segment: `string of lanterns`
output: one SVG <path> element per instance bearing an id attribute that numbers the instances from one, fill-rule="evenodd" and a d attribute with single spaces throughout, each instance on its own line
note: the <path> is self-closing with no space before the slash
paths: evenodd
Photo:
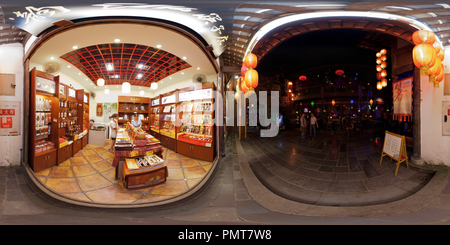
<path id="1" fill-rule="evenodd" d="M 385 87 L 387 86 L 387 78 L 386 80 L 387 73 L 386 69 L 387 65 L 387 55 L 386 57 L 387 50 L 385 49 L 381 49 L 379 53 L 378 51 L 376 54 L 376 66 L 377 74 L 376 76 L 378 81 L 377 84 L 377 89 L 380 90 Z"/>
<path id="2" fill-rule="evenodd" d="M 445 56 L 444 51 L 440 43 L 436 41 L 435 34 L 434 32 L 425 30 L 420 30 L 413 33 L 412 38 L 415 45 L 412 53 L 414 65 L 420 69 L 420 74 L 424 76 L 429 76 L 429 82 L 432 83 L 435 88 L 439 88 L 439 83 L 443 81 L 444 73 L 444 66 L 442 63 Z"/>
<path id="3" fill-rule="evenodd" d="M 258 73 L 255 69 L 257 65 L 257 57 L 255 54 L 249 53 L 249 54 L 245 56 L 242 64 L 241 71 L 241 75 L 238 80 L 238 82 L 236 86 L 236 92 L 242 91 L 245 95 L 249 95 L 256 92 L 253 90 L 258 86 L 258 82 L 259 78 Z M 236 99 L 240 98 L 238 97 L 239 93 L 236 93 Z"/>

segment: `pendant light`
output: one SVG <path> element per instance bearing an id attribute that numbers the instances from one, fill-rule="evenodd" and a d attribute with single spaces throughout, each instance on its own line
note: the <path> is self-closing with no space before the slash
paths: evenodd
<path id="1" fill-rule="evenodd" d="M 97 81 L 97 85 L 100 86 L 104 86 L 105 82 L 106 81 L 102 78 L 99 78 Z"/>
<path id="2" fill-rule="evenodd" d="M 128 92 L 129 94 L 131 90 L 131 86 L 129 82 L 125 82 L 123 83 L 122 84 L 122 93 L 128 94 Z"/>

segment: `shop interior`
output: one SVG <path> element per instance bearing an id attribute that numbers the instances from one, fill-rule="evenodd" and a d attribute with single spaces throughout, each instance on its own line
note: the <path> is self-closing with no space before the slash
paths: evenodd
<path id="1" fill-rule="evenodd" d="M 138 23 L 102 23 L 79 26 L 54 35 L 33 51 L 29 62 L 30 80 L 30 124 L 29 164 L 36 177 L 51 192 L 80 202 L 118 204 L 149 203 L 175 197 L 195 187 L 208 174 L 216 156 L 216 129 L 212 122 L 214 118 L 214 93 L 217 83 L 217 69 L 199 45 L 189 36 L 163 26 L 149 25 Z M 114 144 L 111 135 L 110 123 L 112 114 L 118 114 L 119 130 Z M 139 128 L 130 123 L 134 117 L 141 123 Z"/>

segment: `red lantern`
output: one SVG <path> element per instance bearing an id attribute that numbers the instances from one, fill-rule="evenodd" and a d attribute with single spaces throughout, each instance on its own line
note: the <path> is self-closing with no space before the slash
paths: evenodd
<path id="1" fill-rule="evenodd" d="M 340 70 L 337 70 L 336 69 L 335 74 L 340 76 L 344 74 L 344 71 L 339 69 Z"/>
<path id="2" fill-rule="evenodd" d="M 245 77 L 245 72 L 249 69 L 243 65 L 245 64 L 242 64 L 241 69 L 241 77 Z"/>
<path id="3" fill-rule="evenodd" d="M 429 68 L 433 66 L 436 60 L 436 52 L 433 46 L 429 44 L 425 43 L 421 43 L 423 44 L 416 45 L 413 49 L 413 61 L 416 67 L 420 68 L 420 71 L 422 75 L 428 75 L 429 73 Z"/>
<path id="4" fill-rule="evenodd" d="M 299 80 L 304 81 L 308 78 L 307 77 L 303 75 L 302 74 L 299 78 Z"/>
<path id="5" fill-rule="evenodd" d="M 257 56 L 254 54 L 250 53 L 246 55 L 243 62 L 244 66 L 248 68 L 256 68 L 257 64 Z"/>
<path id="6" fill-rule="evenodd" d="M 387 72 L 384 68 L 383 71 L 382 69 L 380 73 L 381 77 L 383 77 L 383 78 L 387 76 Z"/>
<path id="7" fill-rule="evenodd" d="M 336 100 L 332 100 L 331 104 L 333 105 L 331 106 L 334 106 L 336 102 L 334 101 Z"/>
<path id="8" fill-rule="evenodd" d="M 387 67 L 387 63 L 388 62 L 384 61 L 383 62 L 382 61 L 380 65 L 382 69 L 385 69 Z"/>
<path id="9" fill-rule="evenodd" d="M 383 69 L 381 65 L 377 65 L 376 68 L 377 72 L 381 72 L 382 68 Z"/>
<path id="10" fill-rule="evenodd" d="M 430 44 L 430 45 L 434 44 L 435 40 L 435 36 L 434 32 L 429 31 L 425 30 L 417 30 L 419 31 L 414 32 L 412 36 L 412 38 L 413 42 L 417 45 L 424 43 Z"/>
<path id="11" fill-rule="evenodd" d="M 253 69 L 249 69 L 245 74 L 245 84 L 247 88 L 248 86 L 249 91 L 254 91 L 254 87 L 255 89 L 258 85 L 258 73 L 257 71 Z"/>
<path id="12" fill-rule="evenodd" d="M 380 52 L 383 56 L 384 55 L 387 53 L 387 50 L 385 49 L 381 49 Z"/>
<path id="13" fill-rule="evenodd" d="M 381 80 L 382 78 L 381 74 L 379 71 L 376 75 L 377 80 Z"/>
<path id="14" fill-rule="evenodd" d="M 439 50 L 439 54 L 438 52 L 437 56 L 441 61 L 442 62 L 444 60 L 445 52 L 442 48 Z"/>

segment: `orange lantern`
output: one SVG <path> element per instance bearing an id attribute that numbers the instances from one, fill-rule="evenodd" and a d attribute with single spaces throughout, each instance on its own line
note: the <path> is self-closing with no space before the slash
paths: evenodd
<path id="1" fill-rule="evenodd" d="M 380 72 L 382 70 L 382 66 L 381 65 L 377 65 L 376 68 L 377 72 Z"/>
<path id="2" fill-rule="evenodd" d="M 444 60 L 445 52 L 442 48 L 439 50 L 439 54 L 438 52 L 437 56 L 441 61 L 442 62 Z"/>
<path id="3" fill-rule="evenodd" d="M 255 89 L 258 85 L 258 73 L 257 71 L 253 69 L 249 69 L 245 74 L 245 84 L 249 91 L 250 91 L 254 92 L 254 87 Z"/>
<path id="4" fill-rule="evenodd" d="M 380 71 L 381 78 L 382 76 L 383 78 L 387 76 L 387 71 L 384 69 Z"/>
<path id="5" fill-rule="evenodd" d="M 334 101 L 336 100 L 332 100 L 331 104 L 333 105 L 331 106 L 334 106 L 336 102 Z"/>
<path id="6" fill-rule="evenodd" d="M 304 81 L 308 78 L 307 77 L 303 75 L 302 74 L 299 78 L 299 80 Z"/>
<path id="7" fill-rule="evenodd" d="M 336 69 L 335 74 L 340 76 L 344 74 L 344 71 L 339 69 L 340 70 L 337 70 Z"/>
<path id="8" fill-rule="evenodd" d="M 376 55 L 376 57 L 379 57 L 377 58 L 381 57 L 382 54 L 379 52 L 377 52 Z"/>
<path id="9" fill-rule="evenodd" d="M 369 103 L 372 107 L 373 103 L 373 101 L 374 100 L 370 99 Z"/>
<path id="10" fill-rule="evenodd" d="M 387 57 L 387 56 L 383 54 L 380 58 L 382 62 L 383 61 L 386 61 Z M 380 64 L 381 64 L 381 63 L 380 62 Z"/>
<path id="11" fill-rule="evenodd" d="M 377 89 L 380 90 L 384 87 L 382 85 L 381 83 L 382 82 L 377 82 Z"/>
<path id="12" fill-rule="evenodd" d="M 381 83 L 382 87 L 386 87 L 387 85 L 387 79 L 383 77 L 381 80 Z"/>
<path id="13" fill-rule="evenodd" d="M 430 44 L 430 45 L 434 44 L 435 40 L 435 36 L 434 32 L 429 31 L 425 30 L 417 30 L 419 31 L 414 32 L 412 36 L 412 38 L 413 42 L 417 45 L 424 43 Z"/>
<path id="14" fill-rule="evenodd" d="M 380 51 L 381 55 L 385 55 L 387 52 L 387 50 L 385 49 L 381 49 Z"/>
<path id="15" fill-rule="evenodd" d="M 377 58 L 376 60 L 376 64 L 381 64 L 382 61 L 381 58 Z"/>
<path id="16" fill-rule="evenodd" d="M 246 85 L 245 78 L 242 78 L 240 84 L 240 89 L 245 95 L 249 89 Z"/>
<path id="17" fill-rule="evenodd" d="M 429 74 L 429 70 L 434 64 L 436 60 L 436 52 L 433 46 L 429 44 L 425 43 L 424 43 L 416 45 L 413 49 L 413 61 L 416 67 L 420 68 L 421 75 L 427 75 Z"/>
<path id="18" fill-rule="evenodd" d="M 250 53 L 246 55 L 243 62 L 244 66 L 248 68 L 256 68 L 257 64 L 257 56 L 254 54 Z"/>
<path id="19" fill-rule="evenodd" d="M 387 67 L 387 63 L 388 62 L 384 61 L 383 62 L 382 61 L 380 65 L 382 69 L 385 69 Z"/>
<path id="20" fill-rule="evenodd" d="M 443 81 L 444 75 L 444 67 L 442 63 L 441 65 L 441 69 L 440 73 L 436 76 L 436 80 L 434 82 L 434 86 L 435 88 L 439 88 L 439 83 Z"/>
<path id="21" fill-rule="evenodd" d="M 440 74 L 442 64 L 440 60 L 441 59 L 436 59 L 436 61 L 434 65 L 429 69 L 429 73 L 430 79 L 429 77 L 429 82 L 434 83 L 436 81 L 436 77 Z"/>
<path id="22" fill-rule="evenodd" d="M 379 71 L 376 75 L 376 77 L 378 81 L 382 79 L 382 77 L 380 72 Z"/>

